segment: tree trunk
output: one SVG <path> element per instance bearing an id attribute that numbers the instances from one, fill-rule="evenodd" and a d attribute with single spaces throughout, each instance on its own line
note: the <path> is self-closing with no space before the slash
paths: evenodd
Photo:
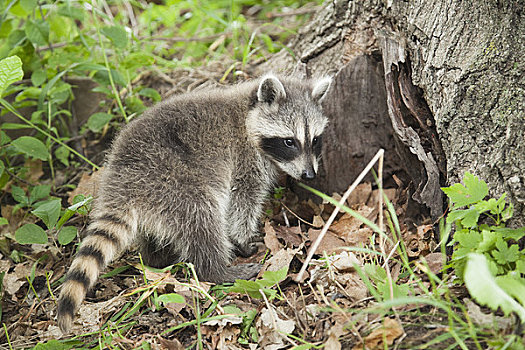
<path id="1" fill-rule="evenodd" d="M 339 191 L 353 180 L 380 146 L 386 149 L 386 175 L 396 174 L 411 189 L 411 198 L 425 208 L 434 220 L 443 213 L 444 203 L 440 187 L 460 180 L 466 170 L 487 181 L 494 197 L 506 192 L 515 207 L 515 225 L 525 225 L 525 80 L 523 51 L 525 47 L 525 0 L 507 1 L 416 0 L 412 1 L 374 0 L 346 1 L 326 1 L 325 6 L 299 34 L 290 45 L 295 54 L 296 61 L 284 51 L 259 68 L 282 67 L 284 72 L 317 76 L 335 72 L 335 82 L 324 105 L 331 120 L 323 153 L 325 173 L 317 185 L 326 192 Z"/>

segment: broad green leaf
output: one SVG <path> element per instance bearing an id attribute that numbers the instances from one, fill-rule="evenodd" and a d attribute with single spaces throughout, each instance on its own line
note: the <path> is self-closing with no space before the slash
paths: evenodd
<path id="1" fill-rule="evenodd" d="M 136 69 L 140 67 L 147 67 L 153 65 L 155 62 L 155 58 L 149 54 L 141 52 L 134 52 L 124 58 L 121 64 L 121 67 L 129 70 Z"/>
<path id="2" fill-rule="evenodd" d="M 510 295 L 517 299 L 521 304 L 521 305 L 525 306 L 525 279 L 508 274 L 503 276 L 498 276 L 495 278 L 498 285 L 506 292 Z"/>
<path id="3" fill-rule="evenodd" d="M 96 113 L 90 116 L 87 122 L 87 125 L 90 130 L 94 132 L 100 132 L 105 125 L 111 120 L 113 116 L 110 114 L 99 112 L 101 113 Z"/>
<path id="4" fill-rule="evenodd" d="M 20 0 L 20 6 L 25 10 L 28 12 L 32 12 L 36 7 L 38 2 L 38 0 Z"/>
<path id="5" fill-rule="evenodd" d="M 472 230 L 461 230 L 463 231 L 459 231 L 454 234 L 454 238 L 460 243 L 460 245 L 466 248 L 475 249 L 478 247 L 482 239 L 481 235 L 477 232 Z"/>
<path id="6" fill-rule="evenodd" d="M 32 73 L 31 78 L 32 84 L 37 87 L 41 85 L 46 81 L 47 77 L 46 71 L 42 69 L 41 70 L 37 70 Z"/>
<path id="7" fill-rule="evenodd" d="M 147 97 L 151 99 L 155 102 L 159 102 L 161 100 L 161 96 L 155 89 L 149 88 L 145 88 L 141 90 L 140 89 L 139 95 Z"/>
<path id="8" fill-rule="evenodd" d="M 12 185 L 11 188 L 11 192 L 13 199 L 19 203 L 23 204 L 27 204 L 30 202 L 29 201 L 24 190 L 21 188 L 15 185 Z"/>
<path id="9" fill-rule="evenodd" d="M 496 260 L 499 265 L 504 265 L 510 262 L 514 262 L 518 260 L 520 254 L 519 252 L 519 248 L 517 244 L 513 244 L 509 247 L 507 243 L 500 237 L 496 240 L 496 246 L 497 250 L 493 250 L 492 253 L 493 256 Z"/>
<path id="10" fill-rule="evenodd" d="M 35 224 L 26 224 L 15 231 L 15 238 L 18 243 L 23 244 L 44 244 L 48 242 L 48 238 L 46 232 L 39 226 Z"/>
<path id="11" fill-rule="evenodd" d="M 516 312 L 524 324 L 525 322 L 525 307 L 521 305 L 508 294 L 497 284 L 495 279 L 489 270 L 487 260 L 483 254 L 471 253 L 468 257 L 464 275 L 464 280 L 467 288 L 472 297 L 479 303 L 487 306 L 494 310 L 500 308 L 506 316 L 511 312 Z"/>
<path id="12" fill-rule="evenodd" d="M 59 231 L 58 236 L 58 242 L 62 245 L 66 245 L 73 241 L 74 239 L 77 235 L 78 231 L 76 227 L 74 226 L 65 226 Z"/>
<path id="13" fill-rule="evenodd" d="M 2 146 L 12 141 L 11 140 L 11 139 L 4 131 L 0 130 L 0 146 Z M 3 126 L 5 123 L 0 126 L 1 128 L 5 128 Z"/>
<path id="14" fill-rule="evenodd" d="M 5 168 L 5 166 L 3 162 L 3 161 L 0 160 L 0 177 L 3 173 Z"/>
<path id="15" fill-rule="evenodd" d="M 21 59 L 17 56 L 11 56 L 0 60 L 0 98 L 6 88 L 6 87 L 19 80 L 23 78 L 22 63 Z"/>
<path id="16" fill-rule="evenodd" d="M 8 220 L 5 218 L 4 217 L 0 217 L 0 225 L 6 225 L 8 224 Z"/>
<path id="17" fill-rule="evenodd" d="M 184 297 L 176 293 L 167 293 L 169 294 L 164 294 L 159 296 L 157 299 L 158 302 L 161 302 L 165 304 L 170 303 L 185 303 L 185 301 Z"/>
<path id="18" fill-rule="evenodd" d="M 69 2 L 67 2 L 67 4 L 59 6 L 58 9 L 58 14 L 75 19 L 81 21 L 83 21 L 84 17 L 84 11 L 80 8 L 71 5 L 73 4 Z"/>
<path id="19" fill-rule="evenodd" d="M 33 187 L 30 192 L 30 196 L 29 196 L 32 203 L 45 198 L 49 196 L 50 195 L 51 185 L 38 185 L 34 187 Z"/>
<path id="20" fill-rule="evenodd" d="M 484 230 L 481 232 L 482 236 L 482 240 L 479 244 L 477 250 L 478 253 L 483 253 L 493 249 L 494 246 L 498 237 L 498 235 L 496 232 L 488 230 Z"/>
<path id="21" fill-rule="evenodd" d="M 25 27 L 25 32 L 28 38 L 34 45 L 39 46 L 44 46 L 48 44 L 49 36 L 49 24 L 43 20 L 39 19 L 34 21 L 30 20 L 27 21 Z"/>
<path id="22" fill-rule="evenodd" d="M 66 166 L 69 166 L 69 156 L 70 152 L 66 147 L 62 146 L 61 146 L 57 148 L 55 152 L 55 156 L 60 162 Z"/>
<path id="23" fill-rule="evenodd" d="M 107 26 L 109 27 L 104 27 L 101 29 L 101 33 L 111 40 L 116 47 L 119 48 L 123 48 L 127 46 L 127 34 L 125 29 L 121 26 Z"/>
<path id="24" fill-rule="evenodd" d="M 43 221 L 49 229 L 53 228 L 57 222 L 60 215 L 61 205 L 60 200 L 51 200 L 41 205 L 36 209 L 32 211 L 33 214 L 43 220 Z"/>
<path id="25" fill-rule="evenodd" d="M 33 137 L 27 136 L 22 136 L 12 142 L 12 145 L 19 151 L 31 157 L 43 160 L 48 160 L 49 156 L 49 153 L 45 145 L 39 140 Z"/>
<path id="26" fill-rule="evenodd" d="M 395 298 L 403 298 L 408 296 L 409 289 L 409 285 L 407 284 L 403 284 L 399 285 L 395 283 L 394 282 L 392 286 L 393 296 Z M 380 293 L 384 300 L 389 300 L 391 299 L 389 282 L 384 281 L 386 282 L 383 282 L 377 283 L 377 291 Z"/>
<path id="27" fill-rule="evenodd" d="M 288 266 L 284 266 L 284 267 L 277 271 L 265 271 L 263 274 L 262 279 L 268 281 L 273 285 L 280 283 L 282 281 L 287 278 L 286 277 L 288 272 Z"/>
<path id="28" fill-rule="evenodd" d="M 464 185 L 458 183 L 446 188 L 442 188 L 443 192 L 448 196 L 450 200 L 454 205 L 455 208 L 469 205 L 477 202 L 483 199 L 488 193 L 488 187 L 486 183 L 468 172 L 466 172 L 464 176 L 463 181 Z"/>
<path id="29" fill-rule="evenodd" d="M 474 207 L 464 210 L 454 210 L 449 213 L 447 218 L 451 224 L 457 220 L 461 220 L 461 224 L 466 227 L 471 228 L 477 225 L 477 222 L 479 218 L 480 212 L 475 208 Z"/>

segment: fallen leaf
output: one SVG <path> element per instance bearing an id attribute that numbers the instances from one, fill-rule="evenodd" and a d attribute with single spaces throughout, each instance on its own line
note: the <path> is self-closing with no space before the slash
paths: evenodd
<path id="1" fill-rule="evenodd" d="M 343 247 L 348 246 L 345 242 L 330 231 L 327 231 L 316 250 L 316 254 L 322 255 L 324 250 L 328 255 L 335 252 L 337 253 L 343 251 Z M 308 232 L 309 239 L 311 240 L 312 244 L 316 241 L 320 234 L 321 230 L 314 229 L 310 229 Z M 310 253 L 311 245 L 307 252 Z"/>
<path id="2" fill-rule="evenodd" d="M 421 258 L 425 260 L 426 260 L 428 266 L 431 272 L 436 275 L 441 272 L 444 262 L 443 258 L 443 254 L 441 252 L 437 253 L 431 253 Z"/>
<path id="3" fill-rule="evenodd" d="M 513 322 L 511 318 L 507 317 L 497 316 L 492 313 L 487 314 L 482 312 L 480 307 L 472 301 L 470 299 L 464 298 L 463 301 L 467 308 L 467 312 L 471 319 L 479 326 L 492 328 L 497 325 L 498 330 L 508 330 L 512 329 Z"/>
<path id="4" fill-rule="evenodd" d="M 339 271 L 344 272 L 356 270 L 354 268 L 354 264 L 359 265 L 357 266 L 362 266 L 361 261 L 356 257 L 354 253 L 346 251 L 344 251 L 339 254 L 329 257 L 330 263 Z"/>
<path id="5" fill-rule="evenodd" d="M 260 336 L 259 341 L 259 345 L 264 349 L 275 350 L 284 348 L 288 344 L 284 342 L 285 335 L 282 333 L 290 334 L 295 330 L 295 322 L 292 320 L 284 320 L 279 317 L 275 311 L 264 308 L 261 312 L 256 324 Z"/>
<path id="6" fill-rule="evenodd" d="M 326 341 L 324 345 L 324 349 L 329 350 L 340 350 L 341 348 L 341 344 L 339 341 L 339 337 L 346 333 L 343 329 L 343 325 L 339 323 L 337 323 L 328 330 L 329 339 Z"/>
<path id="7" fill-rule="evenodd" d="M 349 196 L 346 201 L 347 206 L 351 207 L 354 205 L 367 203 L 368 199 L 369 199 L 372 192 L 372 188 L 371 183 L 361 183 L 363 184 L 359 184 Z"/>
<path id="8" fill-rule="evenodd" d="M 293 249 L 289 248 L 279 250 L 276 254 L 265 263 L 264 267 L 259 274 L 260 276 L 265 271 L 278 271 L 287 265 L 288 268 L 294 256 L 302 249 L 303 245 L 301 244 L 297 249 Z"/>
<path id="9" fill-rule="evenodd" d="M 25 179 L 31 183 L 36 183 L 37 181 L 44 173 L 42 169 L 42 160 L 38 159 L 28 158 L 25 163 L 24 165 L 28 170 L 27 175 L 29 176 Z"/>
<path id="10" fill-rule="evenodd" d="M 280 226 L 275 229 L 277 237 L 281 238 L 285 243 L 286 246 L 291 247 L 297 247 L 303 243 L 303 239 L 301 235 L 301 230 L 300 226 L 290 227 Z"/>
<path id="11" fill-rule="evenodd" d="M 383 342 L 384 339 L 386 339 L 386 345 L 392 345 L 394 340 L 403 334 L 403 329 L 398 321 L 389 318 L 385 318 L 383 324 L 379 327 L 372 331 L 369 335 L 364 338 L 364 345 L 370 350 L 376 350 L 387 348 Z M 360 350 L 363 348 L 363 344 L 358 344 L 352 349 L 356 350 Z"/>
<path id="12" fill-rule="evenodd" d="M 276 232 L 272 226 L 271 225 L 269 221 L 266 221 L 264 227 L 265 236 L 264 237 L 264 242 L 267 248 L 270 249 L 271 254 L 274 255 L 280 250 L 282 249 L 282 246 L 277 237 Z"/>

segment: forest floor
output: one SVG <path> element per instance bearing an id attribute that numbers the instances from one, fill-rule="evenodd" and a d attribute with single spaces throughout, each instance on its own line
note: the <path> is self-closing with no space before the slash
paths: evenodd
<path id="1" fill-rule="evenodd" d="M 417 224 L 405 224 L 409 192 L 404 184 L 397 182 L 397 187 L 383 190 L 391 206 L 381 206 L 382 193 L 375 183 L 360 183 L 344 203 L 345 207 L 328 227 L 331 214 L 337 208 L 325 197 L 300 198 L 291 190 L 279 186 L 270 196 L 260 223 L 262 241 L 256 254 L 246 259 L 239 258 L 233 263 L 250 262 L 261 263 L 262 269 L 256 281 L 239 281 L 232 285 L 215 285 L 197 280 L 191 266 L 179 264 L 161 270 L 144 267 L 136 251 L 129 251 L 113 262 L 88 295 L 77 314 L 72 333 L 63 335 L 56 324 L 56 299 L 62 281 L 78 246 L 79 238 L 66 245 L 59 244 L 54 236 L 45 244 L 19 244 L 13 238 L 13 232 L 25 223 L 43 224 L 26 209 L 13 210 L 16 203 L 6 192 L 2 196 L 2 216 L 9 224 L 0 226 L 0 279 L 3 291 L 1 313 L 4 331 L 0 333 L 0 349 L 68 349 L 72 348 L 151 349 L 350 349 L 484 349 L 497 343 L 489 343 L 495 328 L 501 334 L 520 333 L 515 317 L 494 316 L 470 300 L 466 287 L 453 283 L 457 278 L 451 270 L 443 269 L 447 255 L 434 223 L 427 219 Z M 234 82 L 230 75 L 224 73 L 232 62 L 212 62 L 198 69 L 176 69 L 169 74 L 151 71 L 142 74 L 134 83 L 156 90 L 164 99 L 174 94 Z M 51 194 L 60 199 L 63 208 L 70 207 L 76 195 L 95 196 L 98 173 L 86 165 L 56 170 L 53 178 L 60 191 Z M 85 132 L 76 140 L 86 157 L 102 167 L 105 153 L 116 131 L 106 125 L 100 133 Z M 13 179 L 27 193 L 31 184 L 51 184 L 49 169 L 39 159 L 28 159 L 25 165 L 29 170 L 24 179 Z M 326 233 L 301 279 L 298 274 L 315 242 L 326 225 Z M 82 233 L 89 220 L 87 211 L 68 220 Z M 249 78 L 252 67 L 248 64 L 234 81 Z M 386 238 L 380 235 L 373 226 L 385 226 Z M 342 195 L 335 193 L 330 196 L 338 202 Z"/>
<path id="2" fill-rule="evenodd" d="M 393 281 L 393 297 L 408 297 L 415 291 L 433 288 L 427 273 L 439 275 L 443 265 L 443 257 L 432 222 L 410 227 L 403 224 L 407 200 L 406 188 L 397 188 L 384 189 L 400 222 L 400 240 L 406 249 L 404 253 L 415 267 L 414 274 L 408 274 L 399 255 L 399 244 L 386 241 L 383 248 L 388 254 L 388 268 L 382 262 L 379 235 L 361 221 L 347 213 L 339 213 L 329 228 L 300 282 L 295 281 L 308 252 L 335 208 L 332 204 L 315 196 L 301 200 L 290 190 L 280 187 L 269 197 L 261 227 L 264 242 L 255 255 L 247 259 L 238 258 L 236 262 L 260 262 L 263 267 L 258 279 L 263 283 L 248 285 L 214 285 L 196 280 L 187 265 L 179 265 L 167 270 L 148 269 L 142 265 L 136 252 L 130 251 L 113 263 L 90 293 L 78 312 L 72 332 L 76 337 L 62 335 L 55 321 L 57 288 L 76 250 L 76 243 L 62 248 L 57 244 L 22 246 L 15 247 L 28 257 L 24 263 L 15 263 L 6 255 L 0 261 L 2 271 L 8 271 L 4 278 L 3 319 L 12 348 L 27 348 L 46 342 L 48 348 L 93 347 L 142 348 L 191 349 L 199 344 L 208 349 L 279 349 L 302 345 L 308 348 L 324 344 L 325 349 L 380 349 L 394 345 L 398 348 L 412 349 L 421 346 L 444 350 L 454 343 L 449 331 L 450 314 L 438 307 L 415 302 L 389 308 L 379 305 L 389 299 L 390 291 L 388 280 Z M 345 202 L 346 206 L 378 225 L 379 189 L 370 183 L 361 183 Z M 77 185 L 73 191 L 57 194 L 70 205 L 74 196 L 81 194 L 88 196 L 96 192 L 97 172 L 79 170 L 77 174 L 67 176 Z M 172 77 L 173 81 L 185 81 L 187 86 L 208 86 L 213 84 L 213 72 L 197 75 L 186 71 Z M 86 140 L 86 155 L 103 154 L 111 135 L 104 135 L 100 138 Z M 22 210 L 11 216 L 8 205 L 1 208 L 11 225 L 19 226 L 28 219 Z M 148 78 L 151 86 L 164 93 L 173 90 L 165 81 Z M 164 294 L 183 296 L 183 301 L 160 303 L 155 299 Z M 35 182 L 43 177 L 42 165 L 35 161 L 31 177 Z M 462 299 L 468 296 L 466 289 L 451 287 L 454 298 Z M 78 216 L 74 221 L 81 233 L 88 221 L 88 216 Z M 469 313 L 483 315 L 474 304 L 466 299 Z M 278 275 L 264 275 L 265 271 L 278 271 Z M 332 194 L 337 201 L 342 194 Z M 2 342 L 8 347 L 4 332 Z M 363 280 L 363 270 L 369 277 Z"/>

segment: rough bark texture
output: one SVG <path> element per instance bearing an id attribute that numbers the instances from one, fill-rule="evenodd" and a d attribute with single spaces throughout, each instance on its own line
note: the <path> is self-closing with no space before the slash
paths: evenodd
<path id="1" fill-rule="evenodd" d="M 347 169 L 359 165 L 359 156 L 366 162 L 378 146 L 395 150 L 398 155 L 386 161 L 392 172 L 401 166 L 408 176 L 403 180 L 412 184 L 412 198 L 428 208 L 433 218 L 437 218 L 444 207 L 439 186 L 460 181 L 465 171 L 470 171 L 484 179 L 491 189 L 491 196 L 506 192 L 515 206 L 515 224 L 525 225 L 525 81 L 523 52 L 525 48 L 525 1 L 506 1 L 416 0 L 412 1 L 374 0 L 346 1 L 326 1 L 325 6 L 299 34 L 291 46 L 297 57 L 297 62 L 284 52 L 260 69 L 279 66 L 286 70 L 314 76 L 335 72 L 336 83 L 327 104 L 335 128 L 328 131 L 335 144 L 328 144 L 325 156 L 326 179 L 324 191 L 340 190 L 341 182 L 331 177 L 341 177 L 347 184 L 360 169 Z M 363 138 L 368 115 L 373 116 L 384 132 L 393 133 L 394 139 L 370 132 Z M 351 154 L 350 167 L 341 164 L 348 160 L 337 162 L 332 152 Z M 361 85 L 366 92 L 376 90 L 375 100 L 353 91 Z M 380 84 L 376 75 L 369 73 L 382 69 L 385 74 Z M 387 106 L 389 126 L 383 119 L 385 115 L 380 106 Z M 361 120 L 351 113 L 358 104 Z M 356 104 L 350 104 L 348 98 L 362 99 Z M 383 60 L 377 59 L 377 52 Z"/>

